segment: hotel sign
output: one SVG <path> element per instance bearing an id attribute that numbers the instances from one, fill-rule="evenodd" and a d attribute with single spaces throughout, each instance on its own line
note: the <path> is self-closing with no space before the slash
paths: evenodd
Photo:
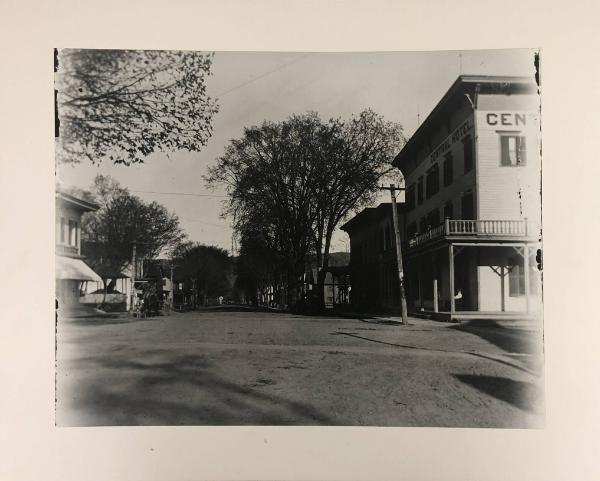
<path id="1" fill-rule="evenodd" d="M 486 123 L 491 126 L 516 126 L 514 127 L 526 126 L 526 120 L 527 116 L 526 113 L 497 112 L 496 112 L 486 112 L 485 117 Z"/>
<path id="2" fill-rule="evenodd" d="M 443 141 L 433 150 L 429 157 L 431 163 L 435 162 L 440 156 L 444 154 L 451 149 L 452 145 L 461 140 L 472 130 L 473 126 L 473 118 L 469 117 L 458 127 Z"/>

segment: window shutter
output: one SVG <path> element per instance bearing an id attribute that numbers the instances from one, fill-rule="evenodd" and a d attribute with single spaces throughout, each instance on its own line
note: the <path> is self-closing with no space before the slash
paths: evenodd
<path id="1" fill-rule="evenodd" d="M 525 137 L 521 136 L 522 137 L 517 137 L 517 148 L 518 150 L 517 155 L 517 159 L 518 163 L 523 164 L 526 162 L 526 141 Z"/>
<path id="2" fill-rule="evenodd" d="M 511 165 L 510 161 L 509 148 L 508 137 L 506 136 L 502 136 L 500 137 L 501 143 L 501 165 L 506 166 L 507 166 Z"/>

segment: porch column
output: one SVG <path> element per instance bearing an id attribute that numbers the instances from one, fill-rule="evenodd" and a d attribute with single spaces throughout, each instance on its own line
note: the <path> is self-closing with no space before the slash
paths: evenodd
<path id="1" fill-rule="evenodd" d="M 422 267 L 423 269 L 421 257 L 419 257 L 417 262 L 418 268 L 417 272 L 418 274 L 417 278 L 418 280 L 418 292 L 419 308 L 423 308 L 422 287 Z"/>
<path id="2" fill-rule="evenodd" d="M 505 268 L 504 266 L 500 266 L 500 270 L 501 290 L 501 312 L 505 312 Z"/>
<path id="3" fill-rule="evenodd" d="M 450 311 L 451 319 L 454 315 L 455 311 L 455 302 L 454 295 L 455 297 L 454 261 L 453 245 L 451 242 L 448 249 L 449 257 L 449 263 L 450 297 Z"/>
<path id="4" fill-rule="evenodd" d="M 524 273 L 525 290 L 526 304 L 526 313 L 529 314 L 530 310 L 530 278 L 529 273 L 530 275 L 529 268 L 529 249 L 526 244 L 523 248 Z"/>
<path id="5" fill-rule="evenodd" d="M 438 280 L 437 278 L 438 272 L 436 260 L 436 253 L 435 250 L 432 254 L 432 262 L 433 284 L 433 304 L 434 312 L 439 312 L 438 289 Z"/>
<path id="6" fill-rule="evenodd" d="M 332 278 L 332 296 L 333 308 L 335 308 L 336 302 L 335 298 L 336 298 L 335 279 L 335 277 L 333 273 L 331 274 Z"/>

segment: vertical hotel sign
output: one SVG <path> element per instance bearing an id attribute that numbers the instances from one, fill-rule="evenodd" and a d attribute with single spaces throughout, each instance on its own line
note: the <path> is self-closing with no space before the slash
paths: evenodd
<path id="1" fill-rule="evenodd" d="M 452 146 L 458 142 L 463 140 L 473 129 L 473 117 L 469 116 L 466 120 L 461 123 L 456 129 L 437 146 L 434 148 L 429 156 L 428 164 L 433 164 L 442 156 L 452 149 Z"/>

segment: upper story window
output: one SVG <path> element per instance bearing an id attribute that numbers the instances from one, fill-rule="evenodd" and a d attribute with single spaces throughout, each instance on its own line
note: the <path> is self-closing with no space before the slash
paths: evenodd
<path id="1" fill-rule="evenodd" d="M 461 201 L 461 218 L 467 220 L 471 220 L 475 218 L 475 209 L 473 191 L 468 191 L 463 194 Z"/>
<path id="2" fill-rule="evenodd" d="M 406 191 L 405 200 L 407 210 L 411 211 L 410 210 L 414 209 L 415 205 L 415 185 L 413 184 L 409 186 L 408 186 Z"/>
<path id="3" fill-rule="evenodd" d="M 426 195 L 427 199 L 431 198 L 434 195 L 439 191 L 439 169 L 438 164 L 436 164 L 430 168 L 427 173 L 426 180 Z"/>
<path id="4" fill-rule="evenodd" d="M 77 221 L 69 220 L 68 225 L 68 245 L 73 246 L 77 246 L 78 244 L 78 225 Z"/>
<path id="5" fill-rule="evenodd" d="M 465 174 L 473 169 L 473 142 L 471 136 L 467 136 L 462 140 L 463 144 L 464 171 Z"/>
<path id="6" fill-rule="evenodd" d="M 357 244 L 351 248 L 351 263 L 355 264 L 359 264 L 364 263 L 363 252 L 362 244 Z"/>
<path id="7" fill-rule="evenodd" d="M 385 250 L 387 250 L 391 249 L 392 245 L 391 229 L 389 224 L 388 223 L 385 227 L 384 236 L 385 246 Z"/>
<path id="8" fill-rule="evenodd" d="M 451 153 L 447 153 L 444 160 L 443 167 L 443 172 L 444 186 L 449 186 L 453 181 L 453 157 Z"/>
<path id="9" fill-rule="evenodd" d="M 506 166 L 513 166 L 524 165 L 526 161 L 526 144 L 524 136 L 516 135 L 501 135 L 501 165 Z"/>
<path id="10" fill-rule="evenodd" d="M 439 225 L 440 221 L 439 213 L 439 209 L 432 209 L 427 216 L 427 225 L 428 229 L 434 228 L 435 227 Z"/>
<path id="11" fill-rule="evenodd" d="M 422 176 L 418 178 L 417 185 L 417 202 L 420 206 L 423 202 L 423 178 Z"/>
<path id="12" fill-rule="evenodd" d="M 66 242 L 66 220 L 63 216 L 60 219 L 60 227 L 59 225 L 60 231 L 60 243 L 63 244 Z"/>
<path id="13" fill-rule="evenodd" d="M 417 234 L 417 223 L 414 221 L 407 225 L 407 238 L 409 239 L 413 237 L 413 236 Z"/>
<path id="14" fill-rule="evenodd" d="M 443 212 L 444 218 L 445 219 L 447 218 L 452 219 L 453 217 L 453 204 L 451 200 L 450 200 L 445 203 Z"/>

